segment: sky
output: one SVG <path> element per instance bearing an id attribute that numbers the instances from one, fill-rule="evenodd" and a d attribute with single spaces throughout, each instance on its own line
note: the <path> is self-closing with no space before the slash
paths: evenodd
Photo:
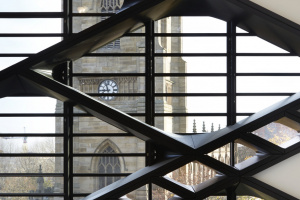
<path id="1" fill-rule="evenodd" d="M 300 63 L 299 58 L 291 57 L 270 58 L 264 57 L 239 57 L 237 60 L 237 72 L 243 73 L 248 72 L 300 72 Z M 299 77 L 237 77 L 237 92 L 298 92 L 300 89 L 297 84 L 291 84 L 299 81 Z M 31 33 L 61 33 L 61 19 L 0 19 L 0 33 L 18 33 L 22 32 Z M 55 113 L 56 100 L 46 97 L 44 98 L 8 98 L 0 99 L 0 111 L 5 113 L 8 112 Z M 27 132 L 40 133 L 54 133 L 55 123 L 54 118 L 50 119 L 45 117 L 41 118 L 0 118 L 1 127 L 0 132 L 23 133 L 26 126 Z M 60 37 L 44 38 L 30 38 L 0 38 L 0 46 L 6 46 L 0 49 L 0 53 L 18 53 L 15 51 L 29 53 L 35 53 L 44 49 L 60 41 Z M 183 39 L 183 53 L 201 53 L 205 52 L 214 53 L 226 53 L 226 37 L 210 37 L 202 38 L 188 37 Z M 5 6 L 1 6 L 0 11 L 13 12 L 37 11 L 48 12 L 52 12 L 61 11 L 61 0 L 9 0 Z M 187 73 L 226 73 L 226 57 L 185 57 L 183 58 L 187 63 Z M 206 32 L 219 33 L 226 33 L 226 23 L 218 19 L 205 17 L 187 17 L 183 19 L 183 32 L 188 33 L 202 33 Z M 188 77 L 188 83 L 187 92 L 220 93 L 226 93 L 226 77 Z M 188 112 L 226 113 L 226 97 L 192 97 L 187 99 L 188 105 Z M 241 53 L 245 53 L 249 52 L 254 53 L 284 53 L 287 52 L 267 42 L 256 37 L 237 37 L 237 52 Z M 237 97 L 237 112 L 256 112 L 286 97 Z M 208 128 L 213 122 L 216 128 L 220 123 L 222 128 L 226 126 L 226 117 L 190 117 L 188 126 L 191 130 L 193 118 L 197 120 L 198 128 L 199 132 L 201 129 L 202 123 L 204 120 Z M 0 70 L 5 68 L 12 64 L 25 58 L 0 58 Z M 237 28 L 237 32 L 245 32 L 242 30 Z M 194 25 L 199 23 L 199 27 Z M 14 122 L 14 126 L 10 125 Z M 239 120 L 245 117 L 240 117 Z"/>

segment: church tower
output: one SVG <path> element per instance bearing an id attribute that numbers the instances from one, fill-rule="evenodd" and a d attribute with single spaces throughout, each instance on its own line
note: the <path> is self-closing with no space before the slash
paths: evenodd
<path id="1" fill-rule="evenodd" d="M 146 112 L 145 103 L 145 96 L 137 94 L 147 94 L 145 86 L 145 76 L 137 75 L 146 73 L 145 64 L 145 56 L 140 55 L 146 52 L 145 45 L 145 37 L 137 36 L 128 37 L 124 36 L 98 49 L 92 53 L 73 62 L 73 73 L 80 74 L 73 79 L 73 87 L 92 96 L 100 101 L 126 113 L 132 114 L 136 114 L 138 119 L 144 121 L 145 118 L 138 115 Z M 73 149 L 74 153 L 86 154 L 100 154 L 145 153 L 145 142 L 135 137 L 125 137 L 115 136 L 124 132 L 100 120 L 93 117 L 74 117 L 73 132 L 81 134 L 89 134 L 89 137 L 73 137 Z M 75 157 L 74 162 L 73 173 L 107 174 L 122 173 L 128 174 L 137 171 L 145 166 L 145 157 L 121 157 L 95 156 L 93 157 Z M 77 17 L 73 22 L 73 33 L 79 32 L 107 18 L 101 14 L 109 14 L 118 12 L 126 2 L 126 0 L 96 0 L 92 1 L 78 0 L 73 0 L 73 8 L 82 13 L 99 13 L 100 17 Z M 74 193 L 91 193 L 122 178 L 118 176 L 102 176 L 100 177 L 80 177 L 74 180 Z M 186 82 L 185 77 L 168 77 L 164 76 L 155 78 L 155 91 L 161 93 L 182 93 L 186 92 Z M 155 73 L 182 73 L 186 72 L 186 64 L 181 57 L 155 57 Z M 185 112 L 186 108 L 186 102 L 185 98 L 175 99 L 168 97 L 155 97 L 155 113 Z M 155 120 L 155 126 L 169 132 L 186 132 L 186 118 L 164 117 Z M 181 38 L 164 37 L 155 39 L 155 53 L 161 53 L 182 52 Z M 163 19 L 155 22 L 155 32 L 163 32 L 174 29 L 177 31 L 181 29 L 181 17 L 172 17 Z M 146 187 L 140 189 L 127 195 L 130 199 L 143 200 L 147 199 Z M 62 122 L 57 120 L 56 127 L 57 130 L 62 129 Z M 60 148 L 62 144 L 61 139 L 56 139 L 56 147 Z M 56 108 L 58 113 L 62 108 L 62 104 L 58 102 Z M 135 33 L 144 33 L 145 29 L 141 28 L 133 32 Z M 84 114 L 82 111 L 75 109 L 74 114 Z M 57 183 L 56 190 L 62 190 L 61 184 Z M 128 56 L 116 56 L 119 54 L 132 54 Z M 55 165 L 60 165 L 61 161 L 57 160 Z M 94 138 L 91 134 L 97 135 Z M 141 54 L 138 56 L 133 54 Z M 98 136 L 102 134 L 106 136 Z"/>

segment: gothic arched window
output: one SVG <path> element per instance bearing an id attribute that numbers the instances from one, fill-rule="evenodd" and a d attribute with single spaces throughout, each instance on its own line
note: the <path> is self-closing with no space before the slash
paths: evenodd
<path id="1" fill-rule="evenodd" d="M 100 174 L 104 174 L 121 173 L 121 168 L 120 161 L 118 157 L 110 157 L 106 156 L 108 157 L 101 157 L 99 160 L 98 166 L 99 172 Z M 99 189 L 100 189 L 120 179 L 120 177 L 108 176 L 104 176 L 106 177 L 100 177 L 99 182 Z M 102 153 L 116 153 L 112 148 L 111 146 L 107 146 Z"/>

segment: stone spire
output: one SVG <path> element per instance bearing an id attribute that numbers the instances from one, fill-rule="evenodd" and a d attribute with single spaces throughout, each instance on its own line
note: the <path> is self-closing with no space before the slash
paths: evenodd
<path id="1" fill-rule="evenodd" d="M 214 132 L 214 126 L 212 122 L 211 131 L 212 132 Z"/>
<path id="2" fill-rule="evenodd" d="M 44 178 L 42 177 L 38 177 L 37 179 L 38 189 L 38 193 L 44 193 L 44 185 L 43 187 L 44 182 Z M 39 173 L 40 174 L 42 174 L 42 168 L 40 164 Z"/>
<path id="3" fill-rule="evenodd" d="M 193 125 L 193 133 L 197 133 L 196 124 L 196 122 L 194 118 Z"/>
<path id="4" fill-rule="evenodd" d="M 203 134 L 205 132 L 207 132 L 205 126 L 205 122 L 203 121 L 202 130 Z"/>
<path id="5" fill-rule="evenodd" d="M 218 130 L 222 129 L 221 128 L 219 123 L 219 125 Z"/>

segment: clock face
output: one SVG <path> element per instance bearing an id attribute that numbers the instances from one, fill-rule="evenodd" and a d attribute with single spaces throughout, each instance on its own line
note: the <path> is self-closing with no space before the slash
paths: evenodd
<path id="1" fill-rule="evenodd" d="M 101 82 L 99 86 L 99 93 L 105 94 L 109 94 L 118 93 L 118 86 L 116 82 L 112 80 L 105 80 Z M 101 99 L 106 100 L 110 100 L 114 99 L 114 96 L 100 96 Z"/>

